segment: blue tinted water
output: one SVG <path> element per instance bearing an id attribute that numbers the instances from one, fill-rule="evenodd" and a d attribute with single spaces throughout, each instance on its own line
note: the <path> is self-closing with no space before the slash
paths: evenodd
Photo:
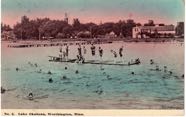
<path id="1" fill-rule="evenodd" d="M 16 95 L 20 95 L 22 97 L 27 96 L 29 92 L 33 92 L 36 95 L 48 95 L 48 99 L 42 99 L 53 103 L 52 107 L 46 107 L 42 106 L 41 100 L 38 101 L 37 108 L 122 108 L 139 109 L 148 108 L 152 109 L 159 108 L 166 108 L 164 109 L 176 108 L 183 109 L 184 84 L 183 79 L 181 76 L 184 72 L 184 46 L 174 42 L 162 43 L 128 43 L 118 42 L 118 43 L 99 45 L 96 45 L 97 49 L 100 45 L 104 50 L 103 60 L 121 61 L 121 58 L 114 59 L 113 55 L 110 52 L 111 49 L 118 51 L 119 47 L 124 46 L 124 61 L 127 62 L 132 59 L 140 58 L 142 64 L 134 66 L 102 66 L 105 70 L 100 70 L 101 65 L 90 65 L 88 64 L 84 65 L 68 63 L 56 63 L 48 61 L 48 56 L 51 55 L 58 56 L 59 47 L 19 48 L 5 48 L 6 44 L 2 45 L 2 74 L 1 78 L 2 86 L 9 89 L 16 88 L 15 93 L 9 94 L 14 96 L 16 101 Z M 85 56 L 86 60 L 99 59 L 98 55 L 93 58 L 90 54 L 90 45 L 86 45 L 87 51 Z M 69 58 L 76 58 L 77 46 L 70 46 L 70 53 Z M 163 72 L 163 68 L 166 64 L 167 70 L 173 72 L 171 76 L 168 72 Z M 27 62 L 37 63 L 39 67 L 30 66 Z M 149 59 L 154 59 L 155 65 L 149 65 Z M 157 64 L 162 71 L 155 71 L 149 69 L 155 69 Z M 21 105 L 22 108 L 36 108 L 34 107 L 26 107 L 25 105 Z M 53 79 L 53 83 L 48 82 L 49 77 Z M 14 69 L 17 67 L 21 69 L 18 72 Z M 49 70 L 53 73 L 51 75 L 47 74 Z M 64 80 L 60 80 L 64 76 L 68 78 Z M 42 73 L 37 73 L 40 69 L 42 69 Z M 5 105 L 4 108 L 13 108 Z M 78 69 L 79 74 L 74 73 Z M 67 106 L 61 106 L 60 102 Z M 65 70 L 65 66 L 67 66 L 68 70 Z M 130 73 L 132 72 L 136 73 L 133 75 Z M 83 102 L 83 105 L 78 102 Z M 20 106 L 16 107 L 20 109 Z"/>

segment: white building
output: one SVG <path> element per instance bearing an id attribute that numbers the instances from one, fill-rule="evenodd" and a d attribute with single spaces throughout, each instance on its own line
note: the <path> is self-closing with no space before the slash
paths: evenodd
<path id="1" fill-rule="evenodd" d="M 138 26 L 133 28 L 132 31 L 132 37 L 135 38 L 150 38 L 150 36 L 154 34 L 158 34 L 158 37 L 171 37 L 175 35 L 175 29 L 173 25 L 166 25 L 164 26 Z"/>

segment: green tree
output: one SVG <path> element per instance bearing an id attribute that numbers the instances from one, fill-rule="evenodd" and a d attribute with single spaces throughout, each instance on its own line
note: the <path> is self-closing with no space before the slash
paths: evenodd
<path id="1" fill-rule="evenodd" d="M 123 24 L 122 30 L 123 28 L 122 32 L 125 37 L 132 37 L 132 28 L 136 26 L 136 24 L 133 20 L 129 19 L 128 21 L 127 19 L 127 22 Z"/>
<path id="2" fill-rule="evenodd" d="M 176 27 L 176 35 L 181 36 L 185 35 L 184 34 L 184 22 L 178 22 L 177 26 Z"/>
<path id="3" fill-rule="evenodd" d="M 154 21 L 153 20 L 149 20 L 149 22 L 144 24 L 144 26 L 155 26 Z"/>
<path id="4" fill-rule="evenodd" d="M 5 24 L 1 23 L 1 32 L 6 31 L 11 31 L 12 29 L 10 26 Z"/>

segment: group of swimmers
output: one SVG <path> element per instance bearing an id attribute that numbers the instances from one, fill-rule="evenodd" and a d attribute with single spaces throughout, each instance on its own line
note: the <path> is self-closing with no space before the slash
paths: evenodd
<path id="1" fill-rule="evenodd" d="M 151 69 L 149 70 L 155 71 L 163 71 L 165 73 L 169 73 L 170 75 L 174 74 L 172 73 L 174 72 L 170 71 L 167 70 L 167 66 L 163 66 L 163 70 L 161 70 L 159 66 L 157 64 L 155 67 L 155 69 Z M 154 60 L 152 59 L 150 59 L 150 65 L 151 65 L 155 64 Z M 184 78 L 184 74 L 183 75 L 182 73 L 181 78 Z"/>
<path id="2" fill-rule="evenodd" d="M 82 62 L 82 64 L 85 60 L 86 59 L 82 56 L 84 55 L 88 52 L 87 51 L 84 45 L 82 49 L 80 44 L 79 47 L 77 49 L 78 51 L 77 60 Z M 60 51 L 60 57 L 66 58 L 68 59 L 69 52 L 69 48 L 67 45 L 64 52 L 61 46 Z M 111 50 L 111 52 L 114 56 L 114 58 L 118 58 L 117 57 L 119 53 L 119 57 L 121 57 L 122 59 L 123 55 L 123 47 L 122 45 L 119 49 L 119 50 L 118 54 L 117 52 L 113 50 Z M 96 48 L 93 43 L 90 48 L 91 52 L 91 55 L 94 56 L 96 55 Z M 103 49 L 100 47 L 98 49 L 99 55 L 102 59 L 103 55 Z M 31 93 L 30 92 L 28 96 L 29 100 L 33 100 L 33 94 Z M 7 90 L 1 87 L 1 93 L 3 93 Z M 31 66 L 35 66 L 35 67 L 39 66 L 37 64 L 33 64 L 29 63 Z M 49 83 L 53 83 L 53 79 L 51 77 L 49 80 Z M 150 62 L 150 64 L 154 64 L 154 60 L 151 59 Z M 157 67 L 156 65 L 156 69 L 154 70 L 158 71 L 160 70 L 158 65 Z M 134 61 L 139 63 L 140 63 L 140 62 L 139 58 Z M 168 67 L 164 66 L 164 72 L 166 72 L 167 68 Z M 103 92 L 101 91 L 97 91 L 97 93 L 101 94 Z M 67 77 L 65 76 L 63 76 L 62 79 L 67 79 Z M 77 74 L 80 72 L 77 70 L 74 72 Z M 136 73 L 132 72 L 130 73 L 134 75 Z M 110 79 L 110 77 L 108 74 L 107 78 Z M 20 68 L 16 68 L 16 71 L 20 70 L 18 69 Z M 49 70 L 48 74 L 52 74 Z M 172 74 L 171 70 L 169 73 Z M 64 68 L 67 70 L 67 67 Z M 184 74 L 181 76 L 184 77 Z M 83 49 L 83 53 L 82 51 Z M 41 69 L 40 70 L 41 72 Z"/>
<path id="3" fill-rule="evenodd" d="M 27 98 L 30 100 L 34 100 L 34 96 L 32 92 L 28 94 Z M 2 87 L 1 88 L 1 93 L 4 93 L 8 90 Z M 156 72 L 157 71 L 161 71 L 161 70 L 157 64 L 155 67 Z M 95 92 L 99 94 L 99 95 L 103 93 L 103 91 L 102 90 L 98 90 Z M 48 81 L 50 82 L 48 83 L 53 83 L 53 79 L 51 78 L 50 77 Z M 155 63 L 153 59 L 151 59 L 150 62 L 151 65 Z M 167 66 L 162 67 L 164 68 L 164 72 L 167 72 Z M 63 75 L 62 80 L 67 79 L 67 78 L 68 77 L 64 76 Z M 107 78 L 108 80 L 111 79 L 109 75 L 107 75 Z M 75 73 L 78 74 L 79 72 L 80 71 L 76 70 Z M 170 75 L 172 74 L 172 71 L 169 71 Z M 130 73 L 133 75 L 136 73 L 132 72 Z M 48 73 L 48 74 L 52 74 L 49 70 Z M 180 77 L 184 78 L 184 74 Z M 136 61 L 139 61 L 139 59 L 136 59 Z M 65 70 L 67 70 L 67 67 L 65 67 Z"/>

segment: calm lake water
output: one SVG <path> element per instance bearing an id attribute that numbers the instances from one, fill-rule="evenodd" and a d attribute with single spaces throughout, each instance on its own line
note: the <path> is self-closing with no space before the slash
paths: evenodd
<path id="1" fill-rule="evenodd" d="M 49 47 L 27 48 L 7 48 L 7 43 L 2 42 L 2 51 L 1 80 L 2 86 L 7 89 L 15 89 L 2 94 L 2 108 L 37 108 L 46 109 L 44 108 L 59 109 L 65 108 L 70 109 L 184 109 L 184 78 L 181 77 L 184 72 L 184 45 L 178 42 L 154 43 L 131 43 L 117 42 L 109 44 L 96 45 L 96 50 L 100 46 L 104 49 L 103 60 L 118 61 L 123 61 L 126 63 L 132 59 L 140 58 L 142 64 L 131 66 L 114 66 L 82 64 L 49 62 L 49 56 L 59 56 L 59 47 Z M 91 56 L 90 45 L 85 45 L 87 52 L 85 56 L 85 60 L 100 60 L 97 50 L 95 58 Z M 122 60 L 119 56 L 116 60 L 110 50 L 112 49 L 117 52 L 121 46 L 124 46 L 124 56 Z M 69 46 L 69 58 L 75 58 L 77 54 L 77 46 Z M 33 101 L 28 100 L 25 98 L 31 91 L 37 99 Z M 155 65 L 150 65 L 150 59 L 154 59 Z M 162 71 L 151 70 L 156 68 L 157 64 Z M 29 62 L 33 64 L 37 63 L 38 67 L 33 66 L 27 63 Z M 48 82 L 49 78 L 53 78 L 53 83 Z M 164 72 L 164 66 L 167 66 L 167 72 Z M 49 70 L 53 73 L 51 75 L 47 74 Z M 20 70 L 16 72 L 16 67 L 20 68 Z M 68 79 L 61 79 L 64 75 Z M 74 73 L 78 69 L 79 74 Z M 100 67 L 105 68 L 101 71 Z M 41 73 L 37 72 L 42 69 Z M 65 67 L 69 68 L 65 71 Z M 168 73 L 172 70 L 172 74 Z M 130 74 L 134 71 L 134 75 Z"/>

